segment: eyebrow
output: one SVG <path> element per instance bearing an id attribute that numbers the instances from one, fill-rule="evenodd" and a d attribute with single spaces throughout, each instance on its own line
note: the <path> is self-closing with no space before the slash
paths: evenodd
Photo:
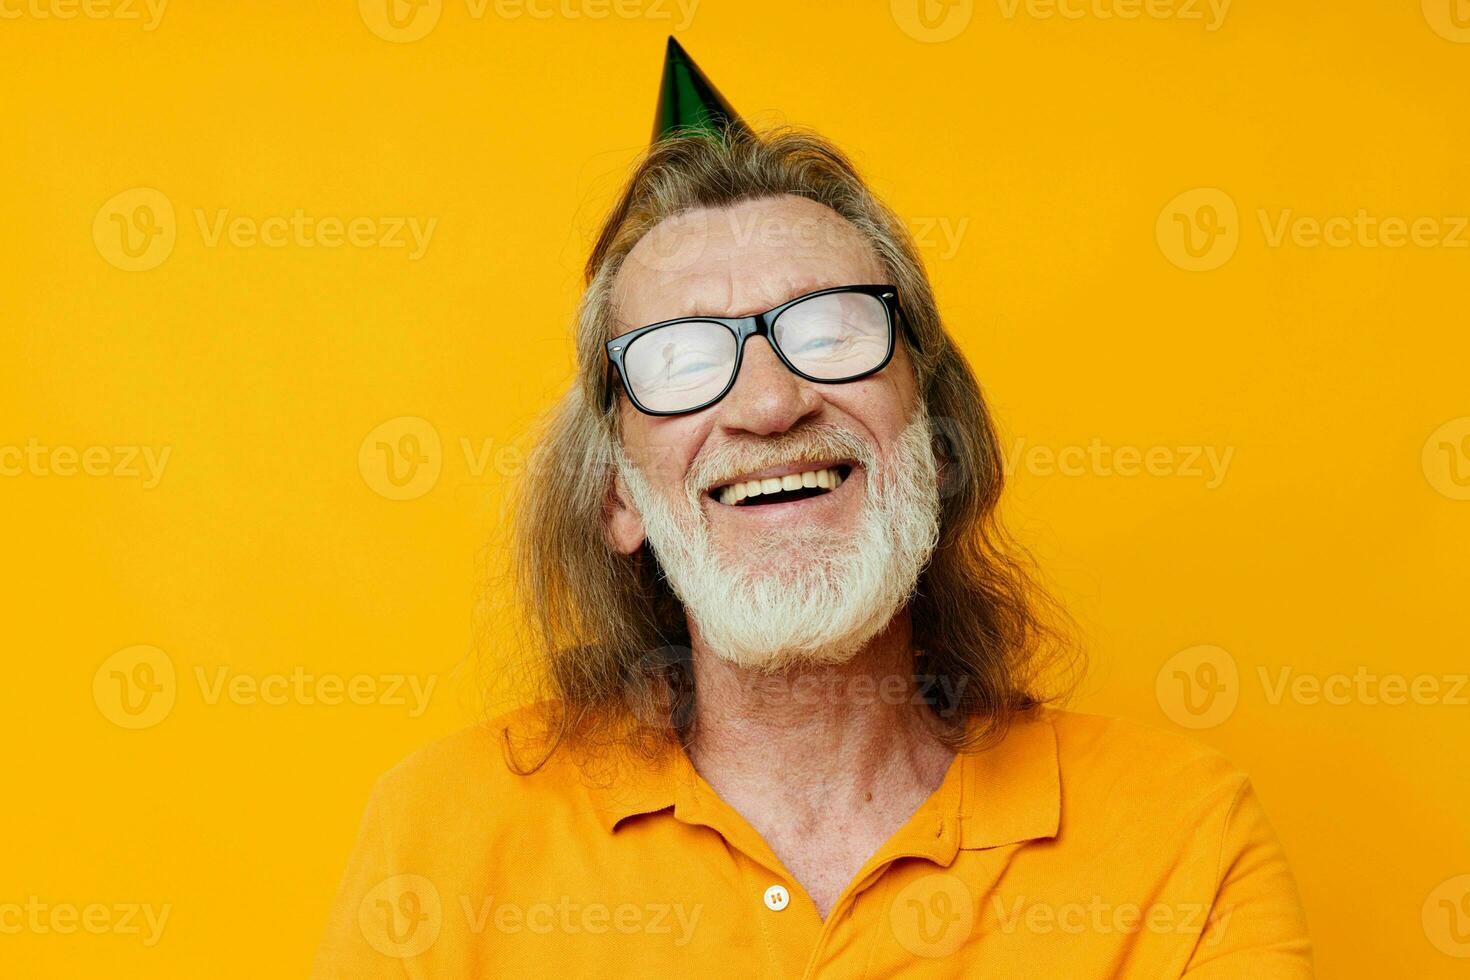
<path id="1" fill-rule="evenodd" d="M 674 320 L 704 317 L 721 318 L 735 318 L 754 315 L 777 307 L 795 298 L 824 289 L 861 283 L 833 282 L 808 276 L 784 281 L 783 298 L 775 302 L 759 306 L 742 313 L 731 313 L 722 308 L 716 308 L 697 301 L 689 311 L 634 324 L 618 317 L 615 324 L 619 332 L 627 332 L 642 326 Z"/>

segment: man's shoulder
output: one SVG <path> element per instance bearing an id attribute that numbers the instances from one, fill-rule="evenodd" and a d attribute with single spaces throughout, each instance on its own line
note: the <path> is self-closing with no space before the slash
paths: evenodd
<path id="1" fill-rule="evenodd" d="M 1183 798 L 1232 798 L 1247 780 L 1246 774 L 1221 752 L 1191 736 L 1125 718 L 1054 709 L 1045 712 L 1056 733 L 1059 765 L 1064 787 L 1093 788 L 1113 796 L 1123 791 L 1139 802 L 1151 796 L 1176 804 Z"/>
<path id="2" fill-rule="evenodd" d="M 567 780 L 555 778 L 566 764 L 560 753 L 550 753 L 551 742 L 547 741 L 549 712 L 545 703 L 517 708 L 457 730 L 415 750 L 378 777 L 374 793 L 376 805 L 387 819 L 399 815 L 421 821 L 427 817 L 438 819 L 452 812 L 475 813 L 482 817 L 491 814 L 513 812 L 539 798 L 566 792 Z"/>

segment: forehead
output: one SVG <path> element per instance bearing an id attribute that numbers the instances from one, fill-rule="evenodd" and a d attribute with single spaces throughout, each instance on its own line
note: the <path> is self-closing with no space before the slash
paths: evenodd
<path id="1" fill-rule="evenodd" d="M 613 290 L 619 330 L 682 316 L 701 315 L 739 316 L 770 309 L 801 293 L 832 286 L 885 282 L 882 264 L 868 241 L 856 227 L 831 209 L 805 198 L 787 195 L 740 202 L 732 207 L 691 211 L 662 221 L 638 242 L 624 261 Z"/>

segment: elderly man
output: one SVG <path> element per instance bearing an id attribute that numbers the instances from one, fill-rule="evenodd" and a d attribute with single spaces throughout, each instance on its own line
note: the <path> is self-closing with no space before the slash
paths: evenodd
<path id="1" fill-rule="evenodd" d="M 674 45 L 665 102 L 699 107 L 692 120 L 675 105 L 610 215 L 592 254 L 578 328 L 579 378 L 551 421 L 519 518 L 520 578 L 549 692 L 537 704 L 424 749 L 379 780 L 317 960 L 316 976 L 897 976 L 1294 978 L 1312 975 L 1305 925 L 1290 872 L 1246 778 L 1213 752 L 1170 734 L 1045 706 L 1039 685 L 1058 648 L 1053 610 L 993 517 L 1002 480 L 994 430 L 971 372 L 943 326 L 911 240 L 834 146 L 808 131 L 751 132 Z"/>

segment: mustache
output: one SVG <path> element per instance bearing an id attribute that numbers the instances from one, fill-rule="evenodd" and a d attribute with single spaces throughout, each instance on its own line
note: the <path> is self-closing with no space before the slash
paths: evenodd
<path id="1" fill-rule="evenodd" d="M 847 428 L 829 422 L 813 422 L 775 436 L 727 443 L 699 454 L 691 464 L 685 482 L 687 491 L 692 499 L 709 488 L 749 472 L 794 462 L 819 462 L 835 459 L 853 459 L 871 472 L 876 464 L 876 449 L 866 438 Z"/>

